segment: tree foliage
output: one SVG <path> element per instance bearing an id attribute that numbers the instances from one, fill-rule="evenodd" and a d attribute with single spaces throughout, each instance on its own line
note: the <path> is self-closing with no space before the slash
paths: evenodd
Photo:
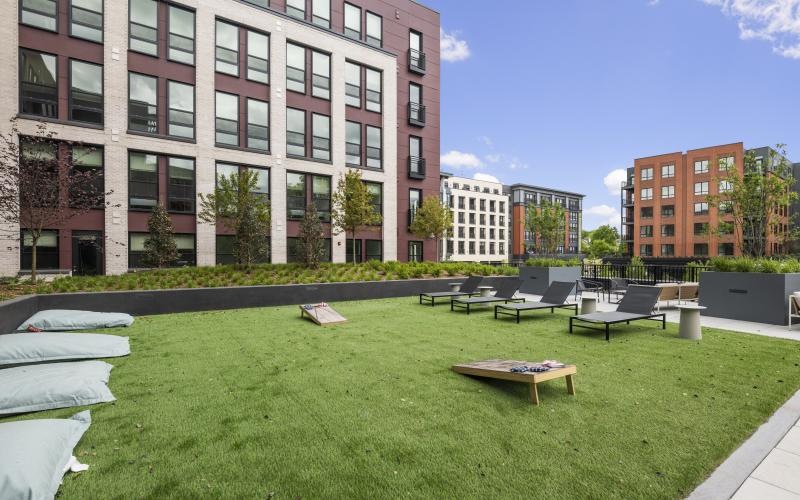
<path id="1" fill-rule="evenodd" d="M 148 221 L 148 227 L 149 235 L 144 244 L 144 251 L 143 262 L 148 266 L 159 268 L 167 267 L 178 259 L 179 256 L 177 246 L 174 236 L 174 230 L 169 214 L 162 204 L 158 203 L 153 209 L 152 213 Z"/>
<path id="2" fill-rule="evenodd" d="M 357 254 L 355 250 L 355 236 L 357 232 L 371 225 L 381 224 L 382 217 L 373 207 L 373 196 L 362 180 L 361 171 L 349 169 L 344 176 L 339 179 L 336 190 L 333 195 L 332 200 L 333 204 L 332 221 L 333 230 L 335 234 L 347 233 L 351 234 L 353 249 L 353 263 L 355 263 Z"/>
<path id="3" fill-rule="evenodd" d="M 200 195 L 201 209 L 198 216 L 202 221 L 215 224 L 219 222 L 234 233 L 233 253 L 238 265 L 251 265 L 265 260 L 269 253 L 270 221 L 271 214 L 269 200 L 261 193 L 256 192 L 259 172 L 243 168 L 239 173 L 234 173 L 228 176 L 219 175 L 214 193 Z"/>
<path id="4" fill-rule="evenodd" d="M 564 244 L 566 232 L 566 211 L 563 206 L 544 200 L 539 206 L 531 205 L 527 206 L 526 219 L 526 229 L 533 234 L 536 241 L 536 250 L 540 253 L 551 255 L 556 255 L 558 247 Z"/>
<path id="5" fill-rule="evenodd" d="M 309 204 L 306 209 L 303 220 L 301 221 L 298 238 L 297 249 L 298 258 L 300 262 L 309 268 L 314 269 L 318 268 L 324 252 L 324 248 L 325 244 L 322 225 L 314 204 Z"/>
<path id="6" fill-rule="evenodd" d="M 417 238 L 432 239 L 436 242 L 437 254 L 436 258 L 438 262 L 440 253 L 439 244 L 441 240 L 453 226 L 453 216 L 451 210 L 441 202 L 439 198 L 435 196 L 429 196 L 424 199 L 420 207 L 416 209 L 412 222 L 409 229 Z"/>
<path id="7" fill-rule="evenodd" d="M 621 242 L 619 233 L 616 227 L 608 225 L 603 225 L 594 230 L 583 232 L 583 250 L 589 258 L 595 258 L 618 255 L 621 253 L 620 246 Z"/>

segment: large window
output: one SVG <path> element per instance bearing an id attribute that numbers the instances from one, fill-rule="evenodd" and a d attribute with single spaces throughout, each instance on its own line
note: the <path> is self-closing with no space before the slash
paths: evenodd
<path id="1" fill-rule="evenodd" d="M 174 237 L 178 252 L 178 257 L 176 261 L 171 263 L 171 267 L 177 267 L 192 266 L 196 265 L 195 234 L 175 234 Z M 149 237 L 149 233 L 129 233 L 129 268 L 136 269 L 146 268 L 148 266 L 144 263 L 145 247 L 145 242 Z"/>
<path id="2" fill-rule="evenodd" d="M 305 0 L 286 0 L 286 13 L 290 16 L 303 20 L 305 19 Z"/>
<path id="3" fill-rule="evenodd" d="M 305 188 L 306 175 L 301 173 L 288 172 L 286 175 L 287 183 L 286 189 L 287 203 L 287 216 L 291 219 L 301 219 L 305 216 L 306 202 L 306 186 Z"/>
<path id="4" fill-rule="evenodd" d="M 700 160 L 694 162 L 694 173 L 697 174 L 708 173 L 709 169 L 709 161 L 707 160 Z"/>
<path id="5" fill-rule="evenodd" d="M 293 91 L 301 93 L 305 93 L 305 70 L 306 66 L 305 53 L 305 48 L 291 43 L 287 43 L 287 65 L 286 69 L 287 79 L 286 85 L 287 89 Z"/>
<path id="6" fill-rule="evenodd" d="M 361 9 L 349 3 L 344 3 L 344 32 L 347 37 L 361 40 Z"/>
<path id="7" fill-rule="evenodd" d="M 247 79 L 266 84 L 269 84 L 269 53 L 270 49 L 268 36 L 263 34 L 252 31 L 247 31 L 247 51 L 248 55 L 247 64 Z"/>
<path id="8" fill-rule="evenodd" d="M 70 59 L 70 86 L 69 109 L 69 119 L 71 120 L 101 125 L 103 124 L 103 66 Z"/>
<path id="9" fill-rule="evenodd" d="M 640 199 L 643 200 L 652 200 L 653 198 L 653 188 L 645 188 L 641 189 L 641 194 Z"/>
<path id="10" fill-rule="evenodd" d="M 91 187 L 87 186 L 75 186 L 75 192 L 70 192 L 70 200 L 73 201 L 74 197 L 88 194 L 93 197 L 98 197 L 97 202 L 94 207 L 99 209 L 103 208 L 103 203 L 102 196 L 105 192 L 103 164 L 104 164 L 104 151 L 102 147 L 73 146 L 71 153 L 71 160 L 74 171 L 80 173 L 91 173 Z"/>
<path id="11" fill-rule="evenodd" d="M 382 17 L 371 12 L 366 12 L 366 40 L 367 44 L 377 47 L 382 47 Z"/>
<path id="12" fill-rule="evenodd" d="M 216 143 L 226 145 L 238 146 L 239 142 L 239 96 L 216 91 L 216 139 Z"/>
<path id="13" fill-rule="evenodd" d="M 366 109 L 375 112 L 381 112 L 382 96 L 382 76 L 381 72 L 370 68 L 366 68 Z"/>
<path id="14" fill-rule="evenodd" d="M 346 262 L 350 263 L 355 262 L 363 262 L 362 247 L 362 239 L 352 239 L 348 238 L 346 241 Z"/>
<path id="15" fill-rule="evenodd" d="M 720 243 L 718 246 L 718 255 L 723 256 L 734 256 L 734 247 L 733 243 Z"/>
<path id="16" fill-rule="evenodd" d="M 663 165 L 661 168 L 661 174 L 662 178 L 673 178 L 675 175 L 675 168 L 674 164 L 670 164 L 668 165 Z"/>
<path id="17" fill-rule="evenodd" d="M 346 164 L 353 166 L 360 166 L 361 164 L 362 153 L 361 149 L 362 137 L 361 138 L 362 129 L 361 124 L 355 122 L 347 121 L 346 124 Z"/>
<path id="18" fill-rule="evenodd" d="M 664 237 L 674 237 L 675 235 L 675 228 L 674 224 L 667 224 L 661 226 L 661 236 Z"/>
<path id="19" fill-rule="evenodd" d="M 57 31 L 57 0 L 22 0 L 20 18 L 22 23 L 31 26 L 51 31 Z"/>
<path id="20" fill-rule="evenodd" d="M 653 207 L 642 207 L 640 210 L 640 218 L 643 219 L 652 219 L 653 217 Z"/>
<path id="21" fill-rule="evenodd" d="M 269 151 L 269 103 L 252 99 L 247 99 L 247 147 L 253 149 L 265 151 Z"/>
<path id="22" fill-rule="evenodd" d="M 409 262 L 422 262 L 423 258 L 423 241 L 409 241 Z M 470 254 L 474 254 L 474 242 L 470 242 L 471 250 Z"/>
<path id="23" fill-rule="evenodd" d="M 424 126 L 426 120 L 424 107 L 422 104 L 422 88 L 419 84 L 411 83 L 409 85 L 409 120 L 414 124 L 420 126 Z"/>
<path id="24" fill-rule="evenodd" d="M 418 189 L 409 189 L 409 226 L 413 222 L 417 209 L 421 206 L 422 198 L 422 191 Z"/>
<path id="25" fill-rule="evenodd" d="M 350 62 L 346 62 L 345 67 L 345 101 L 348 106 L 359 107 L 361 106 L 361 66 Z"/>
<path id="26" fill-rule="evenodd" d="M 70 34 L 73 36 L 96 42 L 103 43 L 103 0 L 71 0 L 70 15 Z M 52 3 L 49 1 L 44 1 L 38 0 L 36 4 L 46 5 Z"/>
<path id="27" fill-rule="evenodd" d="M 674 185 L 672 186 L 662 186 L 662 193 L 661 197 L 664 199 L 674 198 L 675 194 L 675 187 Z"/>
<path id="28" fill-rule="evenodd" d="M 42 232 L 37 244 L 37 269 L 42 270 L 52 270 L 59 269 L 59 250 L 58 239 L 59 233 L 55 230 L 46 230 Z M 32 237 L 29 231 L 23 229 L 22 234 L 21 269 L 28 270 L 32 268 Z"/>
<path id="29" fill-rule="evenodd" d="M 195 163 L 192 159 L 173 157 L 167 158 L 168 172 L 167 197 L 167 208 L 170 212 L 185 213 L 193 213 L 195 205 Z"/>
<path id="30" fill-rule="evenodd" d="M 696 256 L 708 256 L 709 254 L 709 245 L 706 243 L 700 243 L 698 244 L 694 244 L 693 249 L 693 255 Z"/>
<path id="31" fill-rule="evenodd" d="M 653 255 L 653 245 L 651 244 L 644 244 L 640 245 L 640 255 L 644 257 L 644 256 L 648 256 L 648 257 Z"/>
<path id="32" fill-rule="evenodd" d="M 216 61 L 215 66 L 217 72 L 238 76 L 239 72 L 239 30 L 238 26 L 217 20 L 216 23 L 216 40 L 215 57 Z"/>
<path id="33" fill-rule="evenodd" d="M 294 237 L 287 237 L 287 261 L 291 263 L 299 261 L 298 250 L 299 238 Z M 323 252 L 320 261 L 323 262 L 331 262 L 331 238 L 323 238 Z"/>
<path id="34" fill-rule="evenodd" d="M 312 177 L 312 197 L 314 205 L 320 220 L 326 221 L 330 221 L 331 217 L 331 178 L 326 176 L 315 176 Z"/>
<path id="35" fill-rule="evenodd" d="M 330 120 L 329 116 L 322 115 L 314 113 L 312 123 L 312 157 L 316 159 L 328 161 L 331 159 Z"/>
<path id="36" fill-rule="evenodd" d="M 169 113 L 168 118 L 168 134 L 172 136 L 194 139 L 194 86 L 172 81 L 168 81 L 168 88 Z"/>
<path id="37" fill-rule="evenodd" d="M 640 237 L 652 237 L 653 235 L 653 226 L 651 225 L 643 225 L 645 226 L 640 226 Z"/>
<path id="38" fill-rule="evenodd" d="M 158 81 L 156 77 L 148 76 L 135 73 L 129 73 L 129 108 L 128 106 L 129 119 L 128 128 L 133 131 L 137 131 L 155 134 L 158 133 L 158 118 L 157 114 L 158 106 Z"/>
<path id="39" fill-rule="evenodd" d="M 129 152 L 129 208 L 132 210 L 152 210 L 158 202 L 158 158 L 156 155 L 137 152 Z"/>
<path id="40" fill-rule="evenodd" d="M 652 180 L 653 178 L 653 169 L 654 168 L 651 167 L 647 168 L 643 168 L 641 171 L 641 180 L 645 181 L 648 180 Z"/>
<path id="41" fill-rule="evenodd" d="M 169 5 L 169 28 L 168 51 L 168 59 L 179 62 L 192 65 L 194 64 L 195 37 L 195 12 L 180 8 L 173 5 Z"/>
<path id="42" fill-rule="evenodd" d="M 366 261 L 372 260 L 383 261 L 383 253 L 382 240 L 366 240 L 365 244 L 366 248 Z"/>
<path id="43" fill-rule="evenodd" d="M 675 214 L 674 205 L 663 205 L 661 208 L 661 216 L 665 218 L 672 217 L 674 217 Z"/>
<path id="44" fill-rule="evenodd" d="M 425 58 L 423 52 L 423 47 L 422 34 L 414 30 L 410 30 L 409 35 L 409 67 L 419 72 L 424 72 L 425 68 Z"/>
<path id="45" fill-rule="evenodd" d="M 382 201 L 383 195 L 382 188 L 382 184 L 377 183 L 365 182 L 365 184 L 372 198 L 372 206 L 375 213 L 382 215 L 383 213 L 383 206 Z"/>
<path id="46" fill-rule="evenodd" d="M 379 128 L 367 125 L 366 128 L 366 134 L 367 138 L 366 145 L 367 158 L 366 163 L 367 167 L 379 169 L 382 168 L 382 130 Z"/>
<path id="47" fill-rule="evenodd" d="M 154 0 L 130 0 L 129 7 L 130 22 L 129 31 L 129 46 L 130 50 L 144 53 L 149 55 L 158 56 L 158 3 Z"/>
<path id="48" fill-rule="evenodd" d="M 324 99 L 330 100 L 330 55 L 313 50 L 312 55 L 312 95 Z"/>
<path id="49" fill-rule="evenodd" d="M 708 188 L 709 188 L 709 184 L 706 180 L 705 182 L 698 182 L 694 184 L 694 194 L 697 195 L 707 195 L 709 191 Z"/>
<path id="50" fill-rule="evenodd" d="M 694 223 L 693 230 L 693 234 L 697 236 L 701 236 L 708 235 L 709 230 L 709 226 L 708 223 Z"/>
<path id="51" fill-rule="evenodd" d="M 409 136 L 409 173 L 416 176 L 425 176 L 425 164 L 422 155 L 422 138 L 415 136 Z M 485 200 L 481 200 L 483 205 L 482 209 L 485 209 Z"/>
<path id="52" fill-rule="evenodd" d="M 720 179 L 718 188 L 720 193 L 725 193 L 729 192 L 733 189 L 732 182 L 728 180 L 721 180 Z"/>
<path id="53" fill-rule="evenodd" d="M 269 170 L 264 168 L 250 167 L 242 167 L 233 164 L 217 163 L 216 168 L 216 178 L 217 183 L 221 177 L 230 178 L 233 174 L 237 175 L 244 170 L 250 171 L 256 173 L 256 184 L 254 192 L 261 195 L 267 199 L 269 196 Z"/>
<path id="54" fill-rule="evenodd" d="M 705 202 L 694 203 L 694 214 L 697 215 L 708 215 L 709 213 L 709 204 Z"/>
<path id="55" fill-rule="evenodd" d="M 312 23 L 330 29 L 330 0 L 312 0 Z"/>
<path id="56" fill-rule="evenodd" d="M 735 156 L 727 156 L 719 158 L 719 171 L 728 171 L 734 168 L 735 164 Z"/>
<path id="57" fill-rule="evenodd" d="M 675 254 L 674 244 L 662 244 L 661 247 L 661 256 L 668 257 L 674 256 Z"/>
<path id="58" fill-rule="evenodd" d="M 286 134 L 287 148 L 287 155 L 300 157 L 304 157 L 306 153 L 305 142 L 305 113 L 304 111 L 291 108 L 287 108 L 287 130 Z"/>
<path id="59" fill-rule="evenodd" d="M 20 72 L 20 83 L 21 97 L 20 110 L 24 114 L 56 118 L 58 113 L 57 64 L 56 56 L 20 48 L 21 65 Z"/>

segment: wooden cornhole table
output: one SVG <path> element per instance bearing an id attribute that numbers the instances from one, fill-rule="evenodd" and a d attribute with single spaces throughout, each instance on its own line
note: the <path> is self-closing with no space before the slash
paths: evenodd
<path id="1" fill-rule="evenodd" d="M 566 378 L 567 393 L 575 396 L 575 389 L 573 377 L 576 373 L 576 365 L 567 365 L 562 368 L 553 368 L 545 372 L 529 372 L 519 373 L 510 371 L 512 367 L 524 365 L 531 366 L 539 363 L 509 360 L 488 360 L 455 365 L 451 368 L 456 372 L 467 375 L 526 383 L 530 385 L 530 392 L 531 402 L 538 406 L 539 400 L 537 384 L 560 378 Z"/>
<path id="2" fill-rule="evenodd" d="M 330 326 L 344 323 L 348 320 L 342 316 L 326 303 L 320 303 L 322 304 L 300 305 L 301 314 L 301 318 L 306 316 L 319 326 Z"/>

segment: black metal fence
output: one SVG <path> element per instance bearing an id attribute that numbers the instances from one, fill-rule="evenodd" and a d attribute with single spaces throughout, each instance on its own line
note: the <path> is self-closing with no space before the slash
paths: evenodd
<path id="1" fill-rule="evenodd" d="M 625 264 L 582 264 L 582 278 L 600 282 L 605 284 L 613 278 L 619 278 L 628 280 L 628 282 L 646 285 L 654 285 L 658 283 L 687 282 L 699 282 L 701 272 L 711 270 L 707 267 L 696 265 L 647 265 L 641 266 Z"/>

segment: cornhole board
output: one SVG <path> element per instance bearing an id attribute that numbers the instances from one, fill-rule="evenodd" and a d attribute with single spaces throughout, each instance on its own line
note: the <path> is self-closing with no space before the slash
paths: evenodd
<path id="1" fill-rule="evenodd" d="M 539 400 L 537 384 L 559 378 L 566 378 L 567 393 L 575 396 L 575 389 L 573 377 L 576 373 L 576 365 L 567 365 L 562 368 L 554 368 L 544 372 L 533 373 L 529 372 L 522 373 L 510 372 L 511 368 L 515 366 L 538 364 L 533 362 L 495 359 L 464 364 L 453 365 L 452 370 L 458 373 L 474 376 L 526 383 L 530 385 L 530 395 L 532 404 L 539 406 Z"/>
<path id="2" fill-rule="evenodd" d="M 326 303 L 317 304 L 300 305 L 301 314 L 301 318 L 307 317 L 320 326 L 330 326 L 344 323 L 348 320 L 342 316 Z"/>

